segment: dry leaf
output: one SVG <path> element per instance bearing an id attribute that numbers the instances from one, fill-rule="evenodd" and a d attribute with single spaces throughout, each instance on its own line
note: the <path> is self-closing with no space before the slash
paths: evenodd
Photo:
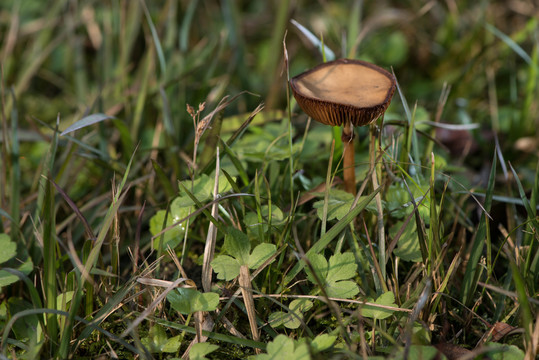
<path id="1" fill-rule="evenodd" d="M 434 346 L 450 360 L 455 360 L 460 359 L 470 354 L 472 352 L 471 351 L 467 349 L 457 345 L 449 343 L 439 343 L 441 344 L 437 344 Z"/>
<path id="2" fill-rule="evenodd" d="M 507 335 L 518 328 L 514 327 L 502 322 L 496 322 L 490 331 L 492 337 L 490 341 L 497 342 Z"/>

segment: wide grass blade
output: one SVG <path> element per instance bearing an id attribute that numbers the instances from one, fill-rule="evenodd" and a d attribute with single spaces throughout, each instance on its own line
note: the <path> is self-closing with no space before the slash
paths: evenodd
<path id="1" fill-rule="evenodd" d="M 96 113 L 85 117 L 71 125 L 63 131 L 60 135 L 61 136 L 72 132 L 89 126 L 110 119 L 115 119 L 115 117 L 100 113 Z"/>
<path id="2" fill-rule="evenodd" d="M 317 48 L 320 53 L 326 61 L 331 61 L 335 60 L 335 53 L 328 47 L 324 45 L 322 41 L 304 26 L 292 18 L 290 21 L 305 37 L 315 48 Z"/>

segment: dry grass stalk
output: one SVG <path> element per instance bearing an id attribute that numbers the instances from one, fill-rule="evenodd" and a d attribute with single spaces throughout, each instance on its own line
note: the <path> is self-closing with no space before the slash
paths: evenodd
<path id="1" fill-rule="evenodd" d="M 258 328 L 256 322 L 256 315 L 254 305 L 254 297 L 253 299 L 251 280 L 248 267 L 245 265 L 240 266 L 239 283 L 241 290 L 248 317 L 252 335 L 254 341 L 258 341 L 259 337 Z"/>
<path id="2" fill-rule="evenodd" d="M 210 264 L 214 257 L 216 237 L 217 235 L 217 230 L 213 222 L 210 222 L 207 235 L 204 253 L 202 271 L 202 285 L 205 292 L 209 292 L 211 290 L 212 268 Z M 219 147 L 216 148 L 216 161 L 215 180 L 213 192 L 214 196 L 214 200 L 216 200 L 218 196 L 219 182 L 220 160 Z M 216 201 L 212 206 L 211 215 L 215 218 L 217 217 L 218 207 L 218 203 Z"/>

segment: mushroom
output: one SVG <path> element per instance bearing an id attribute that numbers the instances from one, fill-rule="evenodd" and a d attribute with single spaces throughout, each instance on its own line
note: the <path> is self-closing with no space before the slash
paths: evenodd
<path id="1" fill-rule="evenodd" d="M 321 123 L 334 126 L 343 126 L 341 137 L 344 145 L 343 177 L 346 191 L 355 195 L 356 193 L 354 154 L 354 135 L 353 126 L 364 126 L 370 124 L 383 114 L 389 105 L 396 87 L 396 81 L 393 75 L 387 71 L 373 64 L 358 60 L 340 59 L 321 64 L 312 69 L 294 77 L 290 81 L 292 91 L 300 107 L 311 117 Z"/>

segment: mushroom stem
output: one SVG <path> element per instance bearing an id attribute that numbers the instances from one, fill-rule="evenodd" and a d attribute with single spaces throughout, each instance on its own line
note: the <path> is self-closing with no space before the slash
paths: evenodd
<path id="1" fill-rule="evenodd" d="M 356 194 L 355 170 L 354 149 L 354 133 L 353 126 L 351 122 L 347 122 L 344 126 L 342 131 L 341 138 L 344 146 L 343 157 L 344 155 L 343 166 L 343 174 L 344 180 L 345 190 L 355 196 Z"/>

